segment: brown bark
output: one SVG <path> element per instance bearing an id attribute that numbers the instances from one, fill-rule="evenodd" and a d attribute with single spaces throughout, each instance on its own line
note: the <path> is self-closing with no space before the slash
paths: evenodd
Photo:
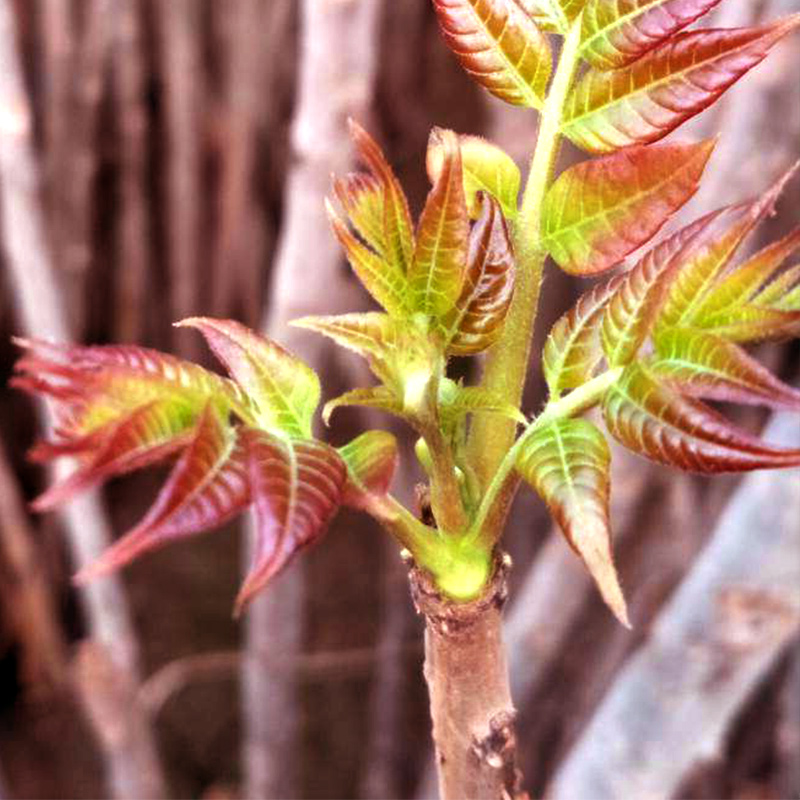
<path id="1" fill-rule="evenodd" d="M 424 574 L 415 570 L 411 576 L 412 592 L 417 609 L 426 619 L 424 676 L 428 685 L 441 800 L 469 799 L 474 800 L 496 800 L 527 797 L 520 788 L 521 776 L 516 763 L 515 711 L 511 700 L 507 664 L 502 635 L 502 610 L 507 598 L 507 574 L 509 561 L 505 559 L 500 562 L 492 582 L 483 597 L 470 603 L 456 604 L 442 598 Z"/>

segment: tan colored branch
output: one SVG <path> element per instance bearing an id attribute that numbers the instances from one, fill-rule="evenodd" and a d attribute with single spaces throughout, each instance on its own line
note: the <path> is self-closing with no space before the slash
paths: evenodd
<path id="1" fill-rule="evenodd" d="M 7 462 L 2 446 L 0 446 L 0 559 L 7 569 L 3 579 L 4 605 L 11 617 L 15 633 L 20 642 L 22 658 L 21 671 L 25 685 L 35 693 L 45 692 L 62 684 L 65 679 L 65 645 L 42 558 L 34 543 L 34 533 L 28 520 L 15 478 Z"/>
<path id="2" fill-rule="evenodd" d="M 489 590 L 480 600 L 467 604 L 455 604 L 442 599 L 423 574 L 412 572 L 412 592 L 418 609 L 426 619 L 425 643 L 426 657 L 424 672 L 429 691 L 439 777 L 439 795 L 442 800 L 501 800 L 526 797 L 520 788 L 521 775 L 516 763 L 515 711 L 511 700 L 505 652 L 502 637 L 502 609 L 507 598 L 506 567 L 502 562 Z"/>
<path id="3" fill-rule="evenodd" d="M 747 477 L 733 496 L 699 560 L 654 623 L 649 640 L 623 670 L 570 755 L 555 776 L 549 795 L 570 800 L 673 796 L 692 765 L 718 755 L 726 732 L 739 710 L 800 630 L 800 507 L 797 502 L 800 480 L 797 469 L 778 473 L 760 472 Z M 800 430 L 794 415 L 778 414 L 764 432 L 767 440 L 789 446 L 800 445 Z"/>

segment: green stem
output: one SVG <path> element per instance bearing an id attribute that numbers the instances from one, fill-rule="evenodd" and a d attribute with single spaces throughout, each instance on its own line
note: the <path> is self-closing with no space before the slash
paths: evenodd
<path id="1" fill-rule="evenodd" d="M 503 336 L 487 355 L 482 385 L 520 407 L 529 362 L 531 345 L 546 253 L 542 248 L 539 235 L 541 206 L 552 180 L 560 142 L 559 132 L 564 105 L 579 64 L 580 22 L 579 16 L 564 41 L 556 72 L 542 112 L 539 132 L 519 215 L 516 223 L 514 240 L 517 262 L 517 280 L 514 297 L 505 325 Z M 486 486 L 514 441 L 515 427 L 513 421 L 496 419 L 494 415 L 478 414 L 474 420 L 468 453 L 482 486 Z"/>
<path id="2" fill-rule="evenodd" d="M 506 453 L 486 490 L 469 534 L 465 538 L 465 542 L 475 543 L 479 541 L 488 549 L 494 545 L 519 482 L 514 470 L 517 459 L 522 449 L 534 433 L 554 420 L 572 417 L 595 405 L 618 379 L 624 368 L 618 367 L 605 372 L 558 400 L 549 402 L 538 417 L 533 420 Z"/>

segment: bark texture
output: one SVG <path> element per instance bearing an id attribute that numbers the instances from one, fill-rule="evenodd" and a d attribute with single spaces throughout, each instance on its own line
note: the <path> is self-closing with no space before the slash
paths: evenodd
<path id="1" fill-rule="evenodd" d="M 495 800 L 526 797 L 520 788 L 521 776 L 516 763 L 515 711 L 511 700 L 507 665 L 502 636 L 502 611 L 507 598 L 507 573 L 510 562 L 505 558 L 499 565 L 492 583 L 484 597 L 467 604 L 455 604 L 442 598 L 424 575 L 417 571 L 412 572 L 412 592 L 417 608 L 426 619 L 424 672 L 429 691 L 441 800 L 468 798 L 476 800 Z"/>

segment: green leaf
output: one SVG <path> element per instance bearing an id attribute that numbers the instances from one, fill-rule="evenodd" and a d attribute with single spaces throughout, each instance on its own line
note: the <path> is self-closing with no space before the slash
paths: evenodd
<path id="1" fill-rule="evenodd" d="M 379 312 L 366 312 L 327 316 L 310 316 L 290 321 L 292 326 L 314 331 L 330 338 L 341 346 L 367 358 L 383 362 L 389 352 L 398 348 L 404 325 L 412 323 L 403 323 Z"/>
<path id="2" fill-rule="evenodd" d="M 581 55 L 597 69 L 612 69 L 627 66 L 658 45 L 705 14 L 721 1 L 715 0 L 588 0 L 582 19 L 581 44 Z"/>
<path id="3" fill-rule="evenodd" d="M 308 366 L 276 343 L 260 335 L 236 321 L 194 317 L 175 324 L 179 327 L 191 327 L 200 330 L 217 358 L 225 365 L 231 375 L 258 407 L 260 424 L 268 428 L 277 429 L 291 436 L 310 438 L 312 418 L 320 400 L 320 384 L 316 373 Z"/>
<path id="4" fill-rule="evenodd" d="M 386 496 L 398 463 L 398 448 L 396 439 L 390 432 L 373 430 L 364 433 L 337 450 L 347 465 L 348 475 L 342 499 L 343 504 L 362 510 L 368 510 L 376 500 Z"/>
<path id="5" fill-rule="evenodd" d="M 559 33 L 556 20 L 552 18 L 546 9 L 546 5 L 538 2 L 538 0 L 516 0 L 517 4 L 533 21 L 540 30 L 550 33 Z"/>
<path id="6" fill-rule="evenodd" d="M 657 141 L 684 122 L 709 106 L 730 86 L 764 58 L 776 43 L 800 24 L 800 13 L 759 27 L 724 30 L 707 30 L 678 34 L 642 56 L 628 67 L 611 71 L 590 69 L 571 92 L 564 107 L 562 130 L 576 145 L 594 153 L 610 152 L 627 146 Z"/>
<path id="7" fill-rule="evenodd" d="M 738 346 L 705 332 L 688 329 L 676 329 L 669 332 L 658 341 L 655 360 L 651 364 L 653 373 L 685 394 L 700 398 L 763 405 L 774 408 L 787 408 L 800 409 L 800 392 L 779 380 Z"/>
<path id="8" fill-rule="evenodd" d="M 442 391 L 442 387 L 447 385 L 444 380 L 440 387 L 439 399 L 440 405 L 440 413 L 446 424 L 469 413 L 476 412 L 487 412 L 500 414 L 521 424 L 525 424 L 526 418 L 516 407 L 495 393 L 482 387 L 474 386 L 465 387 L 451 382 L 452 386 L 450 391 Z"/>
<path id="9" fill-rule="evenodd" d="M 375 194 L 356 195 L 351 198 L 337 192 L 339 198 L 357 230 L 361 232 L 367 242 L 391 264 L 403 273 L 407 272 L 411 264 L 414 244 L 412 223 L 405 194 L 380 148 L 371 136 L 354 121 L 349 120 L 350 132 L 360 157 L 369 170 L 372 179 L 380 189 L 379 212 L 377 208 Z M 377 217 L 378 213 L 383 217 L 382 233 L 379 233 Z"/>
<path id="10" fill-rule="evenodd" d="M 438 316 L 450 310 L 461 293 L 468 251 L 469 227 L 458 138 L 452 131 L 433 129 L 429 146 L 441 151 L 441 167 L 437 180 L 429 194 L 419 222 L 413 262 L 409 275 L 415 309 L 431 316 Z"/>
<path id="11" fill-rule="evenodd" d="M 609 479 L 610 452 L 603 435 L 592 423 L 582 419 L 564 419 L 555 421 L 536 431 L 525 443 L 516 466 L 523 477 L 543 499 L 571 545 L 584 561 L 608 606 L 626 627 L 630 627 L 624 597 L 618 581 L 613 559 L 609 518 Z"/>
<path id="12" fill-rule="evenodd" d="M 693 196 L 715 143 L 712 139 L 696 144 L 669 143 L 630 148 L 606 157 L 583 162 L 564 171 L 551 186 L 544 200 L 542 212 L 542 244 L 565 271 L 571 274 L 590 275 L 609 269 L 650 239 L 674 213 Z"/>
<path id="13" fill-rule="evenodd" d="M 552 398 L 557 399 L 564 390 L 577 387 L 590 380 L 603 355 L 600 339 L 600 328 L 606 303 L 616 290 L 624 276 L 616 276 L 594 287 L 579 298 L 575 305 L 554 324 L 544 346 L 542 362 L 543 372 Z"/>
<path id="14" fill-rule="evenodd" d="M 500 337 L 513 294 L 515 281 L 515 264 L 510 235 L 499 206 L 491 196 L 480 194 L 479 198 L 483 209 L 480 217 L 470 233 L 466 273 L 462 291 L 453 308 L 442 318 L 439 328 L 443 330 L 448 354 L 470 355 L 485 351 Z"/>
<path id="15" fill-rule="evenodd" d="M 513 0 L 434 0 L 434 6 L 445 42 L 455 54 L 468 74 L 491 93 L 511 104 L 536 108 L 542 108 L 552 65 L 552 59 L 549 44 L 530 16 Z"/>
<path id="16" fill-rule="evenodd" d="M 478 136 L 458 135 L 461 154 L 464 188 L 468 210 L 471 217 L 475 220 L 480 215 L 483 205 L 479 196 L 480 191 L 488 193 L 500 204 L 505 217 L 512 219 L 516 217 L 518 209 L 518 197 L 521 180 L 520 171 L 513 159 L 497 146 Z M 444 149 L 440 140 L 432 140 L 428 148 L 426 164 L 429 177 L 432 183 L 436 183 L 441 173 L 444 160 Z"/>
<path id="17" fill-rule="evenodd" d="M 769 306 L 786 310 L 793 310 L 791 299 L 797 288 L 796 284 L 800 281 L 800 263 L 791 268 L 786 270 L 765 286 L 753 299 L 753 305 Z"/>
<path id="18" fill-rule="evenodd" d="M 729 341 L 743 343 L 795 338 L 800 336 L 800 311 L 766 308 L 748 304 L 737 308 L 724 311 L 704 319 L 696 325 L 706 331 Z"/>
<path id="19" fill-rule="evenodd" d="M 697 309 L 694 316 L 698 320 L 740 307 L 752 301 L 756 305 L 769 305 L 773 302 L 772 291 L 781 294 L 783 290 L 776 280 L 759 293 L 759 288 L 775 274 L 783 262 L 800 247 L 800 227 L 788 235 L 764 248 L 749 259 L 730 274 L 723 277 Z"/>
<path id="20" fill-rule="evenodd" d="M 671 327 L 686 327 L 701 323 L 701 309 L 708 296 L 714 293 L 715 286 L 743 241 L 758 223 L 773 211 L 776 202 L 786 183 L 798 169 L 796 164 L 759 198 L 721 210 L 713 225 L 708 227 L 704 233 L 693 242 L 681 259 L 682 263 L 663 305 L 658 322 L 656 335 Z"/>
<path id="21" fill-rule="evenodd" d="M 402 401 L 396 397 L 395 393 L 385 387 L 373 387 L 369 388 L 362 388 L 349 391 L 329 401 L 324 405 L 322 414 L 324 422 L 327 426 L 333 413 L 338 407 L 351 406 L 359 406 L 383 410 L 399 416 L 403 415 L 404 409 Z"/>
<path id="22" fill-rule="evenodd" d="M 621 277 L 612 296 L 607 303 L 602 320 L 601 337 L 603 350 L 610 366 L 614 367 L 628 363 L 633 359 L 657 323 L 664 300 L 683 263 L 685 253 L 698 241 L 705 241 L 704 237 L 713 229 L 722 211 L 711 213 L 680 230 L 646 253 L 632 269 Z"/>
<path id="23" fill-rule="evenodd" d="M 267 583 L 287 565 L 294 555 L 319 540 L 340 504 L 346 477 L 346 467 L 342 459 L 332 447 L 317 441 L 287 441 L 263 431 L 248 430 L 243 433 L 248 453 L 248 471 L 255 514 L 255 535 L 252 564 L 236 601 L 237 615 Z"/>
<path id="24" fill-rule="evenodd" d="M 771 446 L 732 425 L 722 416 L 696 399 L 683 396 L 639 362 L 635 362 L 626 368 L 619 381 L 609 389 L 604 399 L 603 412 L 607 430 L 624 446 L 654 461 L 681 469 L 701 473 L 734 472 L 766 468 L 782 468 L 800 465 L 800 450 L 787 449 Z"/>
<path id="25" fill-rule="evenodd" d="M 581 11 L 587 0 L 535 0 L 538 6 L 556 31 L 563 35 L 567 33 L 572 23 Z"/>
<path id="26" fill-rule="evenodd" d="M 793 312 L 800 312 L 800 265 L 797 265 L 786 272 L 780 277 L 788 280 L 780 281 L 782 290 L 784 282 L 787 286 L 787 291 L 781 296 L 773 301 L 774 307 L 778 309 Z M 777 279 L 774 283 L 780 283 Z M 767 289 L 771 289 L 770 285 Z"/>
<path id="27" fill-rule="evenodd" d="M 380 254 L 371 250 L 359 241 L 347 228 L 330 203 L 326 199 L 326 210 L 332 228 L 351 266 L 363 285 L 376 301 L 391 314 L 402 317 L 409 313 L 408 302 L 409 290 L 406 276 L 396 262 L 387 260 Z"/>

